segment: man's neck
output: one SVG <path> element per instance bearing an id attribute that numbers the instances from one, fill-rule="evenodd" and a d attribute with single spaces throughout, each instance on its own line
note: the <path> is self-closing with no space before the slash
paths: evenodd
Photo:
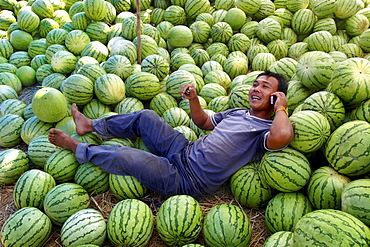
<path id="1" fill-rule="evenodd" d="M 269 120 L 271 119 L 272 111 L 273 110 L 269 111 L 259 111 L 252 109 L 250 111 L 250 115 L 257 117 L 262 119 Z"/>

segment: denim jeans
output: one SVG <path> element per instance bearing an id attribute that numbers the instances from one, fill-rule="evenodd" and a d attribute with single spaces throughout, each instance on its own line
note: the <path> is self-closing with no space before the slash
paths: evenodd
<path id="1" fill-rule="evenodd" d="M 187 163 L 184 154 L 190 142 L 179 132 L 175 130 L 152 110 L 146 109 L 132 113 L 115 115 L 105 118 L 93 120 L 93 128 L 96 133 L 104 139 L 119 138 L 141 137 L 146 146 L 151 152 L 144 151 L 139 149 L 119 145 L 111 146 L 97 145 L 86 143 L 81 143 L 77 146 L 76 155 L 77 160 L 81 163 L 92 162 L 106 172 L 121 175 L 130 175 L 136 178 L 149 189 L 164 195 L 186 194 L 196 196 L 202 194 L 189 176 L 187 169 Z"/>

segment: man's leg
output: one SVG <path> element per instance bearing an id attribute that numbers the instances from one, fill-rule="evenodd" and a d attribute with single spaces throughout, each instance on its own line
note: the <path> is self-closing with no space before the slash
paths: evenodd
<path id="1" fill-rule="evenodd" d="M 182 193 L 187 186 L 181 173 L 167 158 L 157 156 L 145 151 L 133 148 L 118 146 L 120 145 L 112 146 L 96 145 L 84 143 L 80 143 L 77 147 L 76 153 L 76 157 L 79 162 L 82 163 L 90 162 L 96 164 L 106 172 L 121 175 L 130 175 L 136 178 L 148 188 L 159 193 L 167 195 L 172 195 Z"/>
<path id="2" fill-rule="evenodd" d="M 93 119 L 93 130 L 105 139 L 116 138 L 120 138 L 141 137 L 147 148 L 154 154 L 168 157 L 175 153 L 179 152 L 190 142 L 181 133 L 173 129 L 166 121 L 153 111 L 149 110 L 143 110 L 132 113 L 116 115 L 101 119 Z"/>

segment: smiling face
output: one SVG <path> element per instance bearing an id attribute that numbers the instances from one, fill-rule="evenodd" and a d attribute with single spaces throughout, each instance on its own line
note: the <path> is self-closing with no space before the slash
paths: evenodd
<path id="1" fill-rule="evenodd" d="M 275 77 L 263 75 L 264 76 L 259 76 L 254 82 L 249 92 L 249 103 L 251 108 L 255 111 L 271 111 L 273 110 L 273 106 L 270 101 L 271 94 L 277 91 L 279 82 Z"/>

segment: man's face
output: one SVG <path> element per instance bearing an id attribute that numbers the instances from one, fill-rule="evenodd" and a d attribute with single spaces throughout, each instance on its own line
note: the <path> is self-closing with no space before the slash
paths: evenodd
<path id="1" fill-rule="evenodd" d="M 275 77 L 263 75 L 263 76 L 258 77 L 254 82 L 252 87 L 249 92 L 249 100 L 250 106 L 252 109 L 259 110 L 266 110 L 271 109 L 272 105 L 270 99 L 271 98 L 271 94 L 277 91 L 278 89 L 278 81 Z"/>

